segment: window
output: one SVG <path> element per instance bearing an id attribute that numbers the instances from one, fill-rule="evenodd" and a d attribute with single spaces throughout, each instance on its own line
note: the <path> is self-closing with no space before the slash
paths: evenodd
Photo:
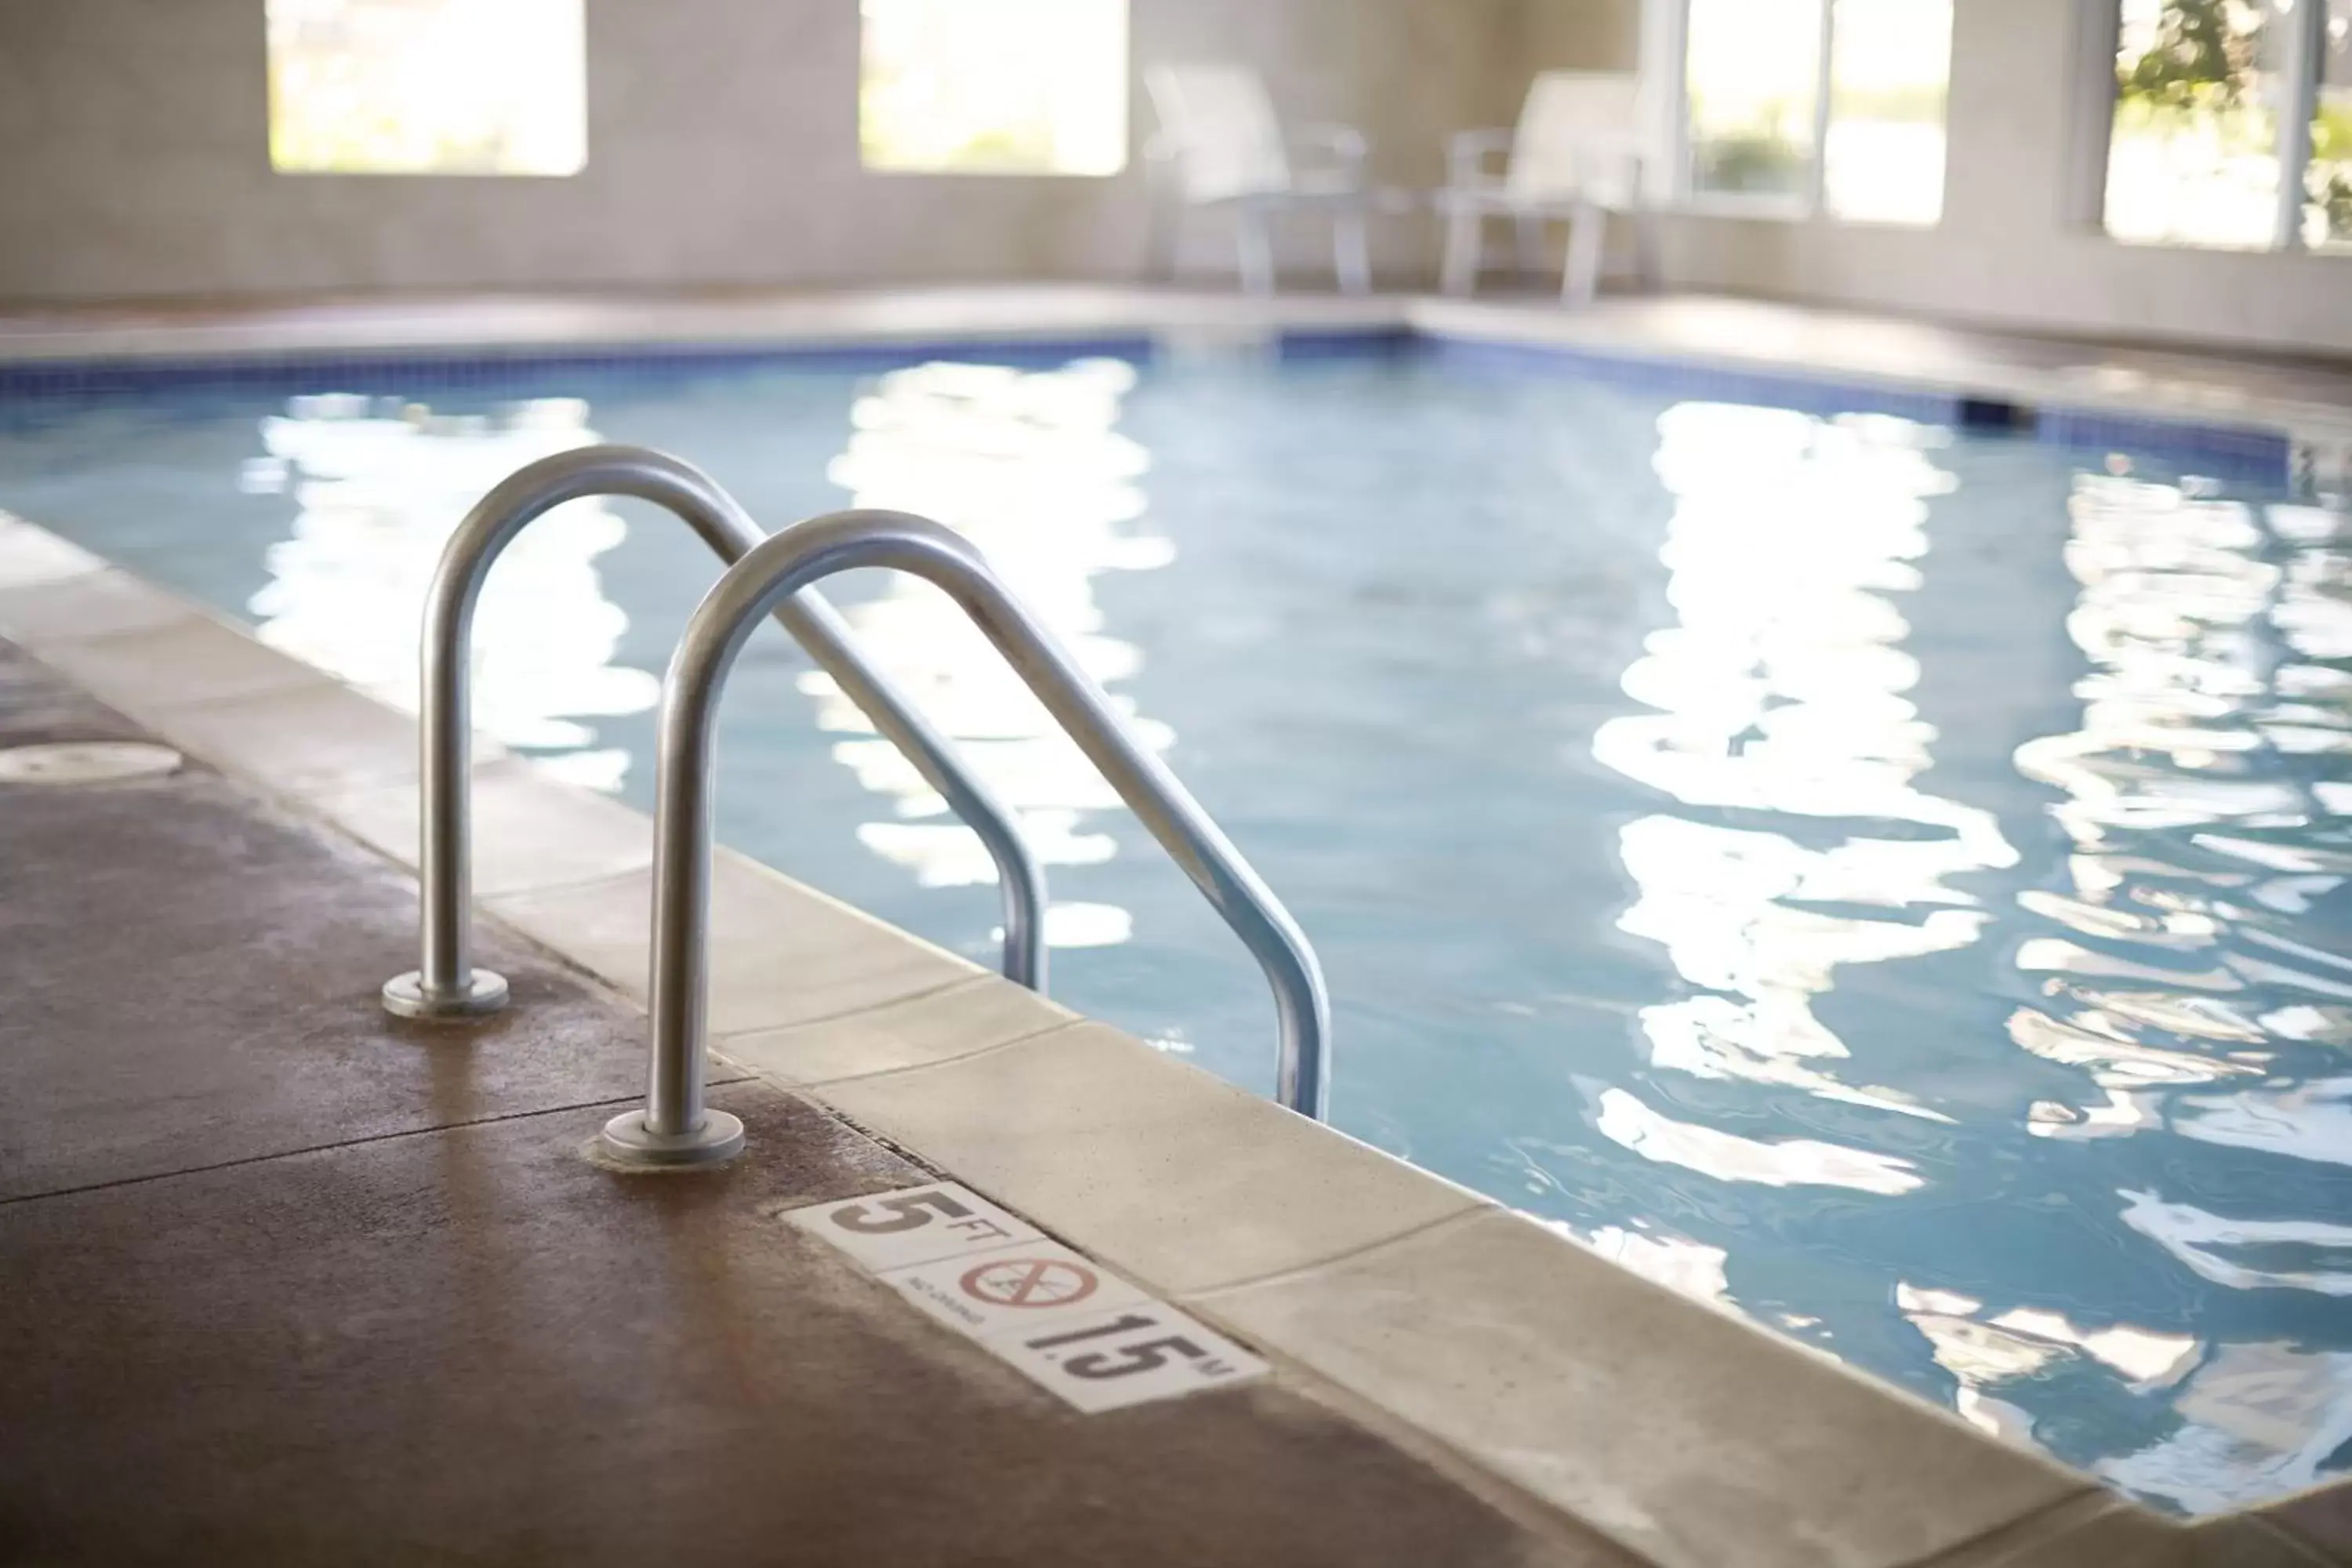
<path id="1" fill-rule="evenodd" d="M 1831 99 L 1825 146 L 1825 206 L 1834 216 L 1859 220 L 1933 226 L 1941 216 L 1946 151 L 1946 103 L 1952 26 L 1950 0 L 1836 0 L 1831 40 Z"/>
<path id="2" fill-rule="evenodd" d="M 1945 156 L 1945 110 L 1951 26 L 1951 0 L 1686 0 L 1682 20 L 1684 185 L 1687 195 L 1863 221 L 1932 225 L 1940 218 Z"/>
<path id="3" fill-rule="evenodd" d="M 892 172 L 1110 175 L 1126 166 L 1128 142 L 1128 19 L 1126 0 L 863 0 L 859 145 L 866 168 Z"/>
<path id="4" fill-rule="evenodd" d="M 579 173 L 586 160 L 585 64 L 582 0 L 266 0 L 272 167 L 289 173 L 566 175 Z"/>
<path id="5" fill-rule="evenodd" d="M 2314 247 L 2352 247 L 2352 0 L 2333 0 L 2325 20 L 2310 125 L 2310 160 L 2303 184 L 2305 201 L 2302 229 L 2303 243 Z"/>
<path id="6" fill-rule="evenodd" d="M 2120 0 L 2112 126 L 2107 151 L 2104 224 L 2110 234 L 2126 240 L 2252 248 L 2352 247 L 2352 0 Z"/>
<path id="7" fill-rule="evenodd" d="M 1690 186 L 1696 193 L 1802 196 L 1813 157 L 1822 0 L 1690 0 L 1686 77 Z"/>

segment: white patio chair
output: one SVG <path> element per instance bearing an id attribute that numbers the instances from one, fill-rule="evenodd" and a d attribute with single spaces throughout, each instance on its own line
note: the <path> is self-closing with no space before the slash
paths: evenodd
<path id="1" fill-rule="evenodd" d="M 1554 71 L 1538 74 L 1529 89 L 1516 130 L 1464 132 L 1449 139 L 1449 182 L 1435 200 L 1446 224 L 1442 287 L 1449 295 L 1472 292 L 1480 268 L 1484 221 L 1491 216 L 1516 219 L 1522 269 L 1540 266 L 1544 225 L 1554 218 L 1569 221 L 1570 236 L 1562 282 L 1563 299 L 1586 303 L 1597 290 L 1607 217 L 1613 213 L 1635 217 L 1642 273 L 1646 281 L 1654 272 L 1653 220 L 1645 211 L 1648 184 L 1664 171 L 1649 122 L 1643 79 L 1628 74 Z M 1507 150 L 1508 163 L 1499 175 L 1486 166 L 1490 155 Z"/>
<path id="2" fill-rule="evenodd" d="M 1145 150 L 1160 177 L 1162 199 L 1155 205 L 1155 222 L 1165 223 L 1165 263 L 1172 278 L 1181 253 L 1183 215 L 1198 209 L 1229 210 L 1235 226 L 1238 273 L 1246 292 L 1271 294 L 1276 280 L 1268 219 L 1276 211 L 1307 206 L 1328 212 L 1333 227 L 1335 277 L 1341 289 L 1351 294 L 1367 293 L 1370 285 L 1365 215 L 1376 197 L 1364 183 L 1367 142 L 1360 132 L 1343 125 L 1301 126 L 1294 133 L 1303 151 L 1312 148 L 1317 156 L 1295 162 L 1261 79 L 1246 68 L 1224 65 L 1157 65 L 1144 72 L 1159 127 Z"/>

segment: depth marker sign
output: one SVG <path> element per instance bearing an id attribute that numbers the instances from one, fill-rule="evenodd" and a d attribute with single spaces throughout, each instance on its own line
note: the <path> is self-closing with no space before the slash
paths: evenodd
<path id="1" fill-rule="evenodd" d="M 958 1184 L 940 1183 L 791 1211 L 780 1217 L 824 1239 L 877 1273 L 1023 1240 L 1045 1240 L 1040 1231 Z"/>
<path id="2" fill-rule="evenodd" d="M 1271 1369 L 1259 1358 L 957 1184 L 938 1184 L 793 1211 L 782 1218 L 840 1248 L 934 1319 L 956 1330 L 1081 1411 L 1093 1414 L 1263 1376 Z"/>

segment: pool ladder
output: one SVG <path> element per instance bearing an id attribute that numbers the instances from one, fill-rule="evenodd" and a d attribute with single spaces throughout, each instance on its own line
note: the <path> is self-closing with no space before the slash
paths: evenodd
<path id="1" fill-rule="evenodd" d="M 470 630 L 482 584 L 501 553 L 531 521 L 566 502 L 595 496 L 628 496 L 660 505 L 685 522 L 730 566 L 768 536 L 722 489 L 690 464 L 653 450 L 608 445 L 572 449 L 530 463 L 495 487 L 462 520 L 446 547 L 428 591 L 421 645 L 420 967 L 387 982 L 382 994 L 390 1011 L 411 1017 L 454 1017 L 495 1013 L 509 998 L 505 979 L 470 963 Z M 776 606 L 777 618 L 982 839 L 996 866 L 1003 901 L 1003 974 L 1039 991 L 1045 985 L 1044 877 L 1004 809 L 970 773 L 949 744 L 856 650 L 846 626 L 823 597 L 808 592 Z"/>
<path id="2" fill-rule="evenodd" d="M 643 448 L 603 445 L 564 452 L 526 466 L 494 488 L 457 526 L 436 570 L 424 615 L 421 720 L 420 967 L 385 984 L 384 1005 L 406 1017 L 463 1017 L 498 1011 L 509 997 L 504 979 L 470 963 L 469 642 L 480 585 L 500 552 L 530 521 L 562 503 L 593 495 L 628 495 L 660 504 L 689 525 L 729 566 L 690 618 L 664 682 L 658 735 L 651 989 L 652 1039 L 646 1104 L 609 1122 L 602 1141 L 607 1156 L 631 1165 L 671 1165 L 728 1159 L 743 1145 L 740 1121 L 705 1105 L 712 742 L 718 702 L 734 659 L 757 623 L 772 613 L 982 839 L 997 868 L 1004 907 L 1003 973 L 1041 994 L 1045 986 L 1044 876 L 1010 818 L 946 742 L 856 650 L 845 625 L 813 584 L 840 571 L 877 566 L 912 573 L 939 585 L 967 614 L 1250 949 L 1273 986 L 1278 1022 L 1276 1097 L 1290 1109 L 1320 1120 L 1328 1100 L 1329 1010 L 1318 963 L 1297 924 L 1173 774 L 1130 733 L 1108 698 L 961 535 L 929 519 L 873 510 L 829 514 L 768 537 L 720 488 L 688 463 Z"/>

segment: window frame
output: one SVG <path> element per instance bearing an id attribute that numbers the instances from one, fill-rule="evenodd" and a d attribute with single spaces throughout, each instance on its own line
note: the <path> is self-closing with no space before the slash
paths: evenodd
<path id="1" fill-rule="evenodd" d="M 2279 195 L 2270 240 L 2263 247 L 2179 238 L 2144 240 L 2117 236 L 2105 226 L 2106 195 L 2112 163 L 2114 118 L 2120 93 L 2117 68 L 2124 0 L 2078 0 L 2078 49 L 2074 100 L 2077 106 L 2080 146 L 2070 196 L 2076 207 L 2068 216 L 2112 243 L 2141 248 L 2164 248 L 2253 255 L 2352 255 L 2352 246 L 2307 246 L 2303 237 L 2307 175 L 2312 158 L 2312 123 L 2317 110 L 2329 18 L 2327 0 L 2293 0 L 2294 10 L 2284 19 L 2273 8 L 2271 24 L 2288 22 L 2279 69 L 2291 85 L 2278 132 Z"/>
<path id="2" fill-rule="evenodd" d="M 1645 73 L 1651 61 L 1662 62 L 1662 88 L 1654 99 L 1664 123 L 1655 128 L 1657 142 L 1668 155 L 1665 199 L 1669 208 L 1699 216 L 1800 222 L 1828 222 L 1864 227 L 1929 232 L 1941 227 L 1949 176 L 1948 151 L 1943 173 L 1936 221 L 1926 225 L 1894 218 L 1844 216 L 1831 209 L 1827 198 L 1827 141 L 1832 120 L 1836 0 L 1821 0 L 1815 43 L 1815 90 L 1811 149 L 1801 190 L 1791 196 L 1696 190 L 1689 116 L 1688 48 L 1691 0 L 1645 0 L 1639 57 Z M 1944 131 L 1949 147 L 1949 66 L 1948 54 Z"/>

